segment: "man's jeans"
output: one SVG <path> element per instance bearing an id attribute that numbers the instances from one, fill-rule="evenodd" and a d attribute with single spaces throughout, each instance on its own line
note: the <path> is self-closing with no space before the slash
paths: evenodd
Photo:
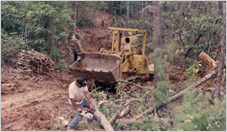
<path id="1" fill-rule="evenodd" d="M 76 114 L 72 121 L 69 123 L 68 128 L 69 129 L 74 129 L 74 127 L 78 124 L 81 119 L 82 121 L 82 116 L 78 114 L 77 110 L 76 113 Z M 85 98 L 82 103 L 77 105 L 78 107 L 82 109 L 82 108 L 86 108 L 90 109 L 90 107 L 88 102 Z M 94 111 L 95 113 L 95 109 L 91 109 Z M 74 108 L 72 105 L 70 106 Z M 90 121 L 92 120 L 87 120 Z"/>

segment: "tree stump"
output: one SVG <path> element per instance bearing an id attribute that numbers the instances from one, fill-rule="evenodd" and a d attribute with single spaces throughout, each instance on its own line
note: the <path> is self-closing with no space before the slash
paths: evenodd
<path id="1" fill-rule="evenodd" d="M 210 67 L 208 68 L 213 70 L 218 67 L 219 63 L 219 62 L 214 60 L 208 55 L 204 52 L 201 52 L 199 56 L 199 58 L 205 62 L 205 63 Z"/>

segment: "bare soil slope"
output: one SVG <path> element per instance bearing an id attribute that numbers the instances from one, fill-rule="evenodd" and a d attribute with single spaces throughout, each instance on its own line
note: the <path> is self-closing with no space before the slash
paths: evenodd
<path id="1" fill-rule="evenodd" d="M 101 48 L 110 49 L 111 47 L 111 40 L 112 34 L 110 30 L 107 30 L 107 29 L 110 25 L 109 15 L 106 13 L 101 11 L 97 11 L 96 13 L 96 17 L 94 20 L 94 22 L 95 26 L 91 28 L 92 27 L 87 28 L 83 28 L 79 31 L 81 31 L 81 35 L 84 39 L 83 45 L 86 51 L 91 52 L 98 52 Z M 102 25 L 102 22 L 104 22 L 104 25 Z"/>
<path id="2" fill-rule="evenodd" d="M 50 77 L 42 76 L 37 76 L 32 78 L 24 79 L 19 79 L 19 76 L 23 77 L 23 75 L 19 75 L 19 73 L 17 73 L 17 69 L 14 69 L 10 67 L 3 67 L 2 70 L 1 95 L 1 120 L 2 130 L 11 130 L 15 131 L 28 130 L 51 130 L 54 123 L 59 123 L 57 116 L 62 116 L 66 119 L 69 119 L 71 115 L 68 113 L 73 113 L 72 109 L 68 106 L 67 99 L 67 88 L 63 87 L 63 83 L 59 79 L 58 77 L 54 76 Z M 18 77 L 15 77 L 15 72 Z M 39 80 L 35 79 L 39 77 Z"/>

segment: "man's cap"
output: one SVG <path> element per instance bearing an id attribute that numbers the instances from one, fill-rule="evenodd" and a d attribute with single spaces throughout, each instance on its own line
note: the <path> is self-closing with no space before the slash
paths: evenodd
<path id="1" fill-rule="evenodd" d="M 86 82 L 84 81 L 86 81 L 84 77 L 80 76 L 82 77 L 77 78 L 76 81 L 81 87 L 82 87 L 86 86 Z"/>

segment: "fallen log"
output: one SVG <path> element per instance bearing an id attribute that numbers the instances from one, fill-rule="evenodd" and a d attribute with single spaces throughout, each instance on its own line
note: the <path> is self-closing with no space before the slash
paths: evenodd
<path id="1" fill-rule="evenodd" d="M 155 111 L 155 109 L 157 110 L 163 106 L 179 98 L 180 97 L 189 90 L 196 87 L 200 85 L 207 80 L 211 78 L 215 75 L 217 74 L 218 70 L 219 69 L 217 69 L 213 71 L 209 74 L 208 74 L 204 77 L 198 81 L 194 83 L 190 86 L 184 89 L 178 93 L 173 96 L 172 96 L 169 98 L 160 103 L 158 106 L 153 106 L 148 109 L 142 113 L 136 116 L 134 120 L 137 120 L 142 118 L 150 114 Z"/>
<path id="2" fill-rule="evenodd" d="M 96 112 L 95 110 L 94 116 L 95 116 L 97 120 L 105 130 L 106 131 L 114 131 L 113 128 L 110 123 L 106 118 L 105 115 L 100 112 L 97 106 L 95 101 L 93 101 L 93 105 L 94 105 Z"/>

